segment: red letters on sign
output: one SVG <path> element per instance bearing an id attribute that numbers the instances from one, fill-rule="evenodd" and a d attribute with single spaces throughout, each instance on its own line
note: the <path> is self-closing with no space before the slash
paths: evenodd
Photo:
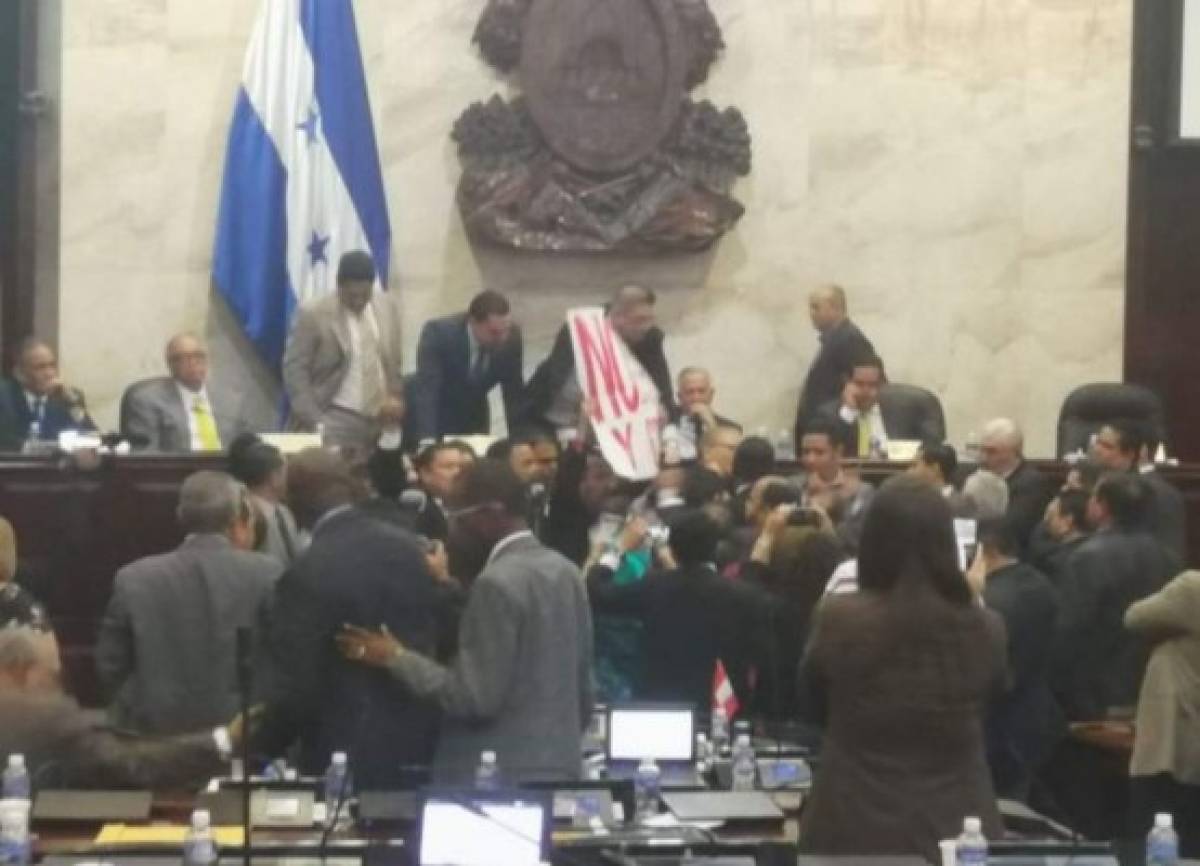
<path id="1" fill-rule="evenodd" d="M 618 418 L 637 411 L 641 403 L 640 391 L 635 381 L 627 382 L 622 374 L 613 340 L 613 333 L 602 319 L 593 330 L 580 316 L 573 320 L 577 342 L 584 359 L 586 391 L 594 406 L 598 421 L 605 420 L 603 397 L 607 396 L 612 415 Z M 598 378 L 603 380 L 603 393 L 598 387 Z"/>

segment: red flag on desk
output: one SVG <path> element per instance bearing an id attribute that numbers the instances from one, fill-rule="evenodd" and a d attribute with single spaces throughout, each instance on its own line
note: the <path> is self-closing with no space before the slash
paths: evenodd
<path id="1" fill-rule="evenodd" d="M 712 687 L 712 705 L 714 709 L 719 708 L 724 710 L 726 718 L 732 720 L 740 709 L 740 705 L 730 680 L 724 667 L 722 660 L 718 659 L 715 664 Z"/>

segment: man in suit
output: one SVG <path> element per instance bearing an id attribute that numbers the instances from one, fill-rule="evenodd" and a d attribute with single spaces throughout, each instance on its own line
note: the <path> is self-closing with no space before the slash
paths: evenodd
<path id="1" fill-rule="evenodd" d="M 1013 531 L 1003 517 L 978 522 L 978 552 L 967 577 L 988 608 L 999 613 L 1006 623 L 1009 677 L 1005 693 L 994 701 L 986 718 L 987 754 L 998 796 L 1025 801 L 1035 771 L 1048 757 L 1066 729 L 1050 688 L 1050 671 L 1058 603 L 1056 594 L 1045 576 L 1019 559 L 1020 550 Z"/>
<path id="2" fill-rule="evenodd" d="M 291 403 L 292 425 L 302 431 L 322 430 L 326 443 L 365 453 L 369 451 L 381 427 L 398 426 L 403 420 L 400 330 L 395 299 L 385 294 L 372 297 L 376 275 L 373 259 L 364 251 L 347 252 L 339 261 L 336 293 L 306 302 L 296 314 L 283 359 L 284 388 Z"/>
<path id="3" fill-rule="evenodd" d="M 1024 551 L 1027 550 L 1034 529 L 1043 518 L 1046 506 L 1052 495 L 1052 486 L 1048 479 L 1032 465 L 1026 462 L 1023 453 L 1023 432 L 1012 419 L 998 418 L 987 423 L 983 430 L 980 447 L 980 465 L 1004 479 L 1008 487 L 1009 494 L 1007 517 Z"/>
<path id="4" fill-rule="evenodd" d="M 857 549 L 867 509 L 875 490 L 856 473 L 845 469 L 843 465 L 843 446 L 839 428 L 831 422 L 821 419 L 812 419 L 801 440 L 801 463 L 803 472 L 791 480 L 802 492 L 802 506 L 819 508 L 828 515 L 847 551 L 853 554 Z"/>
<path id="5" fill-rule="evenodd" d="M 22 754 L 35 788 L 149 788 L 157 790 L 194 789 L 222 771 L 241 737 L 241 722 L 169 738 L 132 736 L 112 730 L 100 712 L 85 710 L 62 690 L 58 647 L 53 634 L 25 626 L 0 628 L 0 754 Z"/>
<path id="6" fill-rule="evenodd" d="M 251 504 L 256 511 L 261 529 L 254 549 L 271 557 L 285 567 L 291 564 L 303 549 L 304 543 L 290 509 L 286 503 L 286 465 L 279 449 L 264 442 L 256 434 L 246 433 L 234 440 L 229 449 L 229 473 L 246 487 Z"/>
<path id="7" fill-rule="evenodd" d="M 1031 550 L 1033 564 L 1057 587 L 1066 569 L 1066 563 L 1074 552 L 1089 537 L 1088 506 L 1091 493 L 1081 490 L 1063 488 L 1047 506 L 1044 520 L 1035 535 Z"/>
<path id="8" fill-rule="evenodd" d="M 665 336 L 655 323 L 656 296 L 652 291 L 636 286 L 626 286 L 619 290 L 607 308 L 608 317 L 614 330 L 644 369 L 656 387 L 665 417 L 674 418 L 677 412 L 672 396 L 671 376 L 663 347 Z M 550 354 L 530 378 L 526 392 L 527 422 L 554 431 L 577 428 L 584 395 L 575 375 L 574 351 L 568 327 L 564 324 L 557 336 Z"/>
<path id="9" fill-rule="evenodd" d="M 437 730 L 437 710 L 374 672 L 342 661 L 333 640 L 343 623 L 368 623 L 386 628 L 413 649 L 430 654 L 436 651 L 441 598 L 416 536 L 356 506 L 365 493 L 342 456 L 320 449 L 308 449 L 289 459 L 288 497 L 300 526 L 311 531 L 313 541 L 277 584 L 269 643 L 271 678 L 259 740 L 260 751 L 280 756 L 294 741 L 299 740 L 299 769 L 306 775 L 323 773 L 334 751 L 347 751 L 355 784 L 362 790 L 415 784 L 430 761 Z"/>
<path id="10" fill-rule="evenodd" d="M 1186 522 L 1184 501 L 1180 492 L 1159 474 L 1150 458 L 1150 437 L 1144 427 L 1138 423 L 1124 420 L 1114 420 L 1103 425 L 1097 433 L 1092 449 L 1092 458 L 1106 470 L 1139 473 L 1149 487 L 1152 494 L 1146 516 L 1147 528 L 1156 539 L 1182 561 L 1186 560 Z"/>
<path id="11" fill-rule="evenodd" d="M 517 425 L 523 389 L 523 345 L 520 330 L 513 324 L 509 302 L 501 293 L 486 289 L 471 300 L 467 312 L 428 321 L 423 327 L 419 342 L 413 406 L 415 435 L 418 442 L 454 435 L 488 434 L 490 430 L 488 394 L 496 384 L 501 385 L 508 429 L 513 430 Z"/>
<path id="12" fill-rule="evenodd" d="M 178 734 L 221 723 L 234 715 L 240 705 L 237 672 L 237 630 L 260 626 L 282 566 L 270 557 L 248 551 L 253 543 L 253 517 L 245 488 L 226 473 L 202 471 L 188 477 L 180 489 L 177 517 L 187 537 L 176 551 L 144 558 L 120 569 L 114 580 L 113 592 L 99 629 L 95 653 L 100 683 L 110 701 L 110 714 L 117 725 L 149 734 Z"/>
<path id="13" fill-rule="evenodd" d="M 809 297 L 809 311 L 812 324 L 819 334 L 820 348 L 810 367 L 800 396 L 795 425 L 797 451 L 807 423 L 828 403 L 839 398 L 854 359 L 876 355 L 873 345 L 849 318 L 846 295 L 842 286 L 830 285 L 815 290 Z"/>
<path id="14" fill-rule="evenodd" d="M 212 452 L 224 450 L 245 427 L 238 407 L 208 387 L 208 353 L 205 343 L 194 333 L 182 333 L 172 337 L 166 345 L 165 357 L 170 375 L 141 381 L 126 389 L 121 402 L 121 434 L 134 448 L 160 452 Z"/>
<path id="15" fill-rule="evenodd" d="M 42 441 L 57 441 L 61 432 L 69 430 L 94 430 L 95 426 L 88 414 L 83 393 L 79 390 L 64 384 L 60 377 L 56 356 L 51 346 L 36 338 L 28 338 L 18 345 L 12 378 L 4 380 L 0 387 L 0 450 L 20 450 L 27 440 L 35 437 Z"/>
<path id="16" fill-rule="evenodd" d="M 940 438 L 935 419 L 918 411 L 919 407 L 897 399 L 883 388 L 885 380 L 882 360 L 873 355 L 866 355 L 853 360 L 840 397 L 827 403 L 819 409 L 817 417 L 839 424 L 846 456 L 862 459 L 870 458 L 881 459 L 886 457 L 888 439 L 936 441 Z"/>
<path id="17" fill-rule="evenodd" d="M 678 460 L 687 462 L 698 458 L 701 440 L 708 431 L 719 426 L 741 429 L 739 424 L 716 413 L 713 408 L 716 392 L 710 372 L 702 367 L 686 367 L 678 373 L 676 394 L 679 408 L 679 420 L 663 430 L 663 441 L 669 449 L 673 443 Z"/>
<path id="18" fill-rule="evenodd" d="M 1158 591 L 1182 569 L 1180 561 L 1143 529 L 1150 493 L 1144 480 L 1132 473 L 1105 475 L 1094 488 L 1089 505 L 1089 519 L 1097 531 L 1068 558 L 1059 586 L 1060 608 L 1056 642 L 1056 687 L 1062 707 L 1071 721 L 1087 721 L 1105 718 L 1110 708 L 1134 706 L 1148 659 L 1147 647 L 1124 631 L 1123 618 L 1129 605 Z"/>
<path id="19" fill-rule="evenodd" d="M 592 622 L 582 579 L 576 566 L 541 545 L 525 525 L 526 490 L 508 466 L 495 460 L 482 460 L 465 473 L 456 512 L 461 530 L 489 551 L 487 564 L 471 588 L 460 626 L 458 655 L 448 668 L 437 664 L 423 649 L 400 636 L 358 628 L 346 629 L 339 641 L 345 657 L 387 669 L 398 682 L 397 692 L 420 694 L 435 702 L 446 713 L 434 763 L 434 780 L 450 783 L 469 782 L 484 750 L 495 751 L 503 780 L 510 785 L 538 779 L 574 779 L 579 777 L 581 736 L 592 712 Z M 377 617 L 345 621 L 374 624 Z"/>

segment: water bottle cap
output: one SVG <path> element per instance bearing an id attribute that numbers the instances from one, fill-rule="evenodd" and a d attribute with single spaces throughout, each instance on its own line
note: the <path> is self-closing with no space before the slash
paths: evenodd
<path id="1" fill-rule="evenodd" d="M 335 765 L 345 765 L 347 762 L 347 753 L 338 751 L 332 754 L 331 762 Z"/>
<path id="2" fill-rule="evenodd" d="M 497 755 L 495 751 L 490 750 L 486 750 L 481 753 L 481 763 L 494 764 L 497 760 Z"/>
<path id="3" fill-rule="evenodd" d="M 977 817 L 965 817 L 963 825 L 964 831 L 969 834 L 980 834 L 982 831 L 982 826 L 981 819 Z"/>
<path id="4" fill-rule="evenodd" d="M 192 812 L 191 824 L 193 828 L 197 830 L 203 830 L 209 828 L 211 823 L 211 816 L 209 811 L 205 809 L 198 809 Z"/>
<path id="5" fill-rule="evenodd" d="M 703 732 L 697 732 L 696 736 L 697 742 L 707 742 L 707 734 Z"/>
<path id="6" fill-rule="evenodd" d="M 1155 829 L 1173 829 L 1173 816 L 1168 813 L 1159 813 L 1155 815 Z"/>
<path id="7" fill-rule="evenodd" d="M 16 770 L 25 770 L 25 762 L 24 755 L 19 753 L 9 754 L 7 764 L 9 769 Z"/>

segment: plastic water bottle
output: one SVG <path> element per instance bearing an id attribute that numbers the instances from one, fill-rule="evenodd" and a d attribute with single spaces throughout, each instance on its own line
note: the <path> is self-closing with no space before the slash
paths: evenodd
<path id="1" fill-rule="evenodd" d="M 1176 866 L 1179 860 L 1179 843 L 1178 836 L 1173 826 L 1173 818 L 1171 814 L 1161 813 L 1155 815 L 1154 824 L 1147 837 L 1146 846 L 1146 866 Z"/>
<path id="2" fill-rule="evenodd" d="M 658 803 L 660 788 L 660 771 L 656 763 L 651 759 L 645 759 L 639 764 L 635 777 L 635 796 L 637 815 L 639 821 L 655 816 L 658 812 Z"/>
<path id="3" fill-rule="evenodd" d="M 25 442 L 23 448 L 26 452 L 36 451 L 41 440 L 41 426 L 40 422 L 36 420 L 32 420 L 29 425 Z"/>
<path id="4" fill-rule="evenodd" d="M 982 824 L 979 817 L 965 817 L 963 824 L 963 833 L 957 838 L 957 861 L 960 866 L 986 866 L 988 855 L 988 843 L 982 832 Z"/>
<path id="5" fill-rule="evenodd" d="M 774 442 L 775 456 L 777 461 L 792 461 L 796 459 L 795 443 L 793 437 L 793 432 L 785 428 L 780 430 Z"/>
<path id="6" fill-rule="evenodd" d="M 27 800 L 31 798 L 30 780 L 23 754 L 13 754 L 8 755 L 6 768 L 3 773 L 2 791 L 4 799 L 20 799 Z"/>
<path id="7" fill-rule="evenodd" d="M 730 736 L 729 721 L 723 707 L 714 707 L 711 716 L 711 727 L 710 736 L 715 756 L 719 757 L 728 745 Z"/>
<path id="8" fill-rule="evenodd" d="M 711 747 L 706 734 L 702 732 L 697 732 L 696 736 L 695 755 L 696 766 L 699 773 L 703 774 L 707 772 L 712 768 L 713 758 Z"/>
<path id="9" fill-rule="evenodd" d="M 481 753 L 480 760 L 475 772 L 475 788 L 482 790 L 496 790 L 499 786 L 499 771 L 496 752 L 488 750 Z"/>
<path id="10" fill-rule="evenodd" d="M 336 824 L 341 817 L 338 807 L 340 802 L 344 808 L 351 794 L 351 785 L 347 763 L 347 756 L 345 752 L 334 752 L 325 775 L 325 788 L 326 820 L 330 825 Z"/>
<path id="11" fill-rule="evenodd" d="M 756 786 L 756 764 L 755 753 L 748 734 L 738 734 L 733 747 L 732 760 L 732 791 L 753 791 Z"/>
<path id="12" fill-rule="evenodd" d="M 211 827 L 211 817 L 208 810 L 199 809 L 192 812 L 190 827 L 183 844 L 183 866 L 210 866 L 217 862 L 217 852 Z"/>
<path id="13" fill-rule="evenodd" d="M 2 799 L 0 803 L 0 863 L 16 866 L 24 866 L 31 861 L 30 831 L 30 820 L 31 802 L 27 799 Z"/>

